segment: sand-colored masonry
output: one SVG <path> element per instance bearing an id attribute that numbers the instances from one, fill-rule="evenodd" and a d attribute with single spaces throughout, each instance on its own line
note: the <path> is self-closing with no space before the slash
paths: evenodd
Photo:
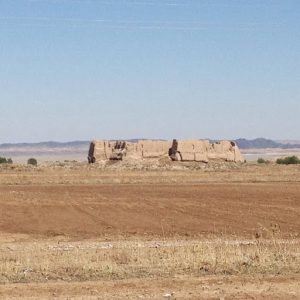
<path id="1" fill-rule="evenodd" d="M 211 143 L 207 140 L 176 140 L 170 141 L 148 140 L 140 140 L 136 142 L 118 141 L 99 140 L 91 142 L 88 157 L 89 162 L 93 163 L 97 161 L 135 159 L 140 160 L 150 158 L 170 157 L 173 161 L 191 161 L 208 162 L 211 160 L 220 160 L 236 162 L 243 162 L 244 159 L 238 147 L 234 142 L 228 141 L 222 141 L 214 143 Z"/>

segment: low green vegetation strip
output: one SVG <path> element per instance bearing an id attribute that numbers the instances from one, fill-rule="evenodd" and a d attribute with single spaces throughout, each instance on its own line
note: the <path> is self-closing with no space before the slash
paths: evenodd
<path id="1" fill-rule="evenodd" d="M 276 162 L 278 164 L 288 165 L 293 164 L 300 164 L 300 159 L 296 156 L 288 156 L 290 157 L 281 158 L 277 159 Z M 262 164 L 270 164 L 271 162 L 270 160 L 266 160 L 263 158 L 259 158 L 257 161 L 257 163 Z"/>
<path id="2" fill-rule="evenodd" d="M 290 156 L 288 157 L 277 159 L 276 163 L 279 164 L 283 164 L 287 165 L 292 164 L 300 164 L 300 159 L 296 156 Z"/>

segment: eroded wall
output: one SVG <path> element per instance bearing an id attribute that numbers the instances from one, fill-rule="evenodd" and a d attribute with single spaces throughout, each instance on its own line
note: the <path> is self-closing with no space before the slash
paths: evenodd
<path id="1" fill-rule="evenodd" d="M 130 142 L 100 140 L 92 142 L 89 151 L 89 162 L 103 161 L 113 159 L 120 159 L 124 160 L 129 159 L 137 159 L 158 158 L 168 156 L 173 160 L 184 161 L 208 162 L 211 160 L 218 160 L 238 162 L 243 162 L 244 160 L 238 147 L 234 142 L 228 141 L 222 141 L 215 143 L 211 143 L 207 140 L 176 140 L 170 141 L 148 140 L 140 140 L 134 143 Z"/>

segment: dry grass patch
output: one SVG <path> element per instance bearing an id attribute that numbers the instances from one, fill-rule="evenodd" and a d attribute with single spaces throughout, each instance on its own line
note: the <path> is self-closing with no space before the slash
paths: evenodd
<path id="1" fill-rule="evenodd" d="M 62 280 L 71 281 L 101 280 L 156 277 L 174 277 L 179 275 L 228 274 L 240 275 L 245 274 L 292 274 L 300 272 L 300 240 L 274 240 L 229 241 L 222 238 L 217 240 L 197 241 L 183 241 L 145 242 L 118 242 L 107 244 L 100 242 L 87 242 L 73 243 L 47 244 L 38 242 L 33 245 L 19 245 L 19 248 L 2 247 L 0 251 L 0 283 L 17 282 L 42 282 Z"/>
<path id="2" fill-rule="evenodd" d="M 0 166 L 0 171 L 1 185 L 37 185 L 60 184 L 68 185 L 77 184 L 85 185 L 102 184 L 139 184 L 144 183 L 151 184 L 188 184 L 210 182 L 275 182 L 299 182 L 299 177 L 300 165 L 288 165 L 290 166 L 272 164 L 266 165 L 261 165 L 252 163 L 246 164 L 236 164 L 228 163 L 215 166 L 213 165 L 192 164 L 194 167 L 180 163 L 179 165 L 175 163 L 171 169 L 167 168 L 146 170 L 132 169 L 115 165 L 115 168 L 102 168 L 97 165 L 89 165 L 84 163 L 78 164 L 74 163 L 69 165 L 41 166 L 35 167 L 31 166 L 15 165 Z"/>

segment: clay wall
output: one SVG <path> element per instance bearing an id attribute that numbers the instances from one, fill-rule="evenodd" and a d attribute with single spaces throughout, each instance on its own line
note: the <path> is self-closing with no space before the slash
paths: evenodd
<path id="1" fill-rule="evenodd" d="M 238 162 L 243 162 L 244 160 L 239 149 L 235 143 L 228 141 L 222 141 L 215 143 L 211 143 L 207 140 L 174 140 L 173 143 L 171 141 L 141 140 L 135 143 L 127 142 L 99 140 L 101 141 L 93 141 L 90 146 L 89 153 L 89 162 L 102 161 L 113 159 L 136 159 L 159 158 L 165 156 L 171 155 L 172 160 L 207 162 L 210 160 L 220 160 Z M 124 146 L 120 150 L 120 145 Z"/>

